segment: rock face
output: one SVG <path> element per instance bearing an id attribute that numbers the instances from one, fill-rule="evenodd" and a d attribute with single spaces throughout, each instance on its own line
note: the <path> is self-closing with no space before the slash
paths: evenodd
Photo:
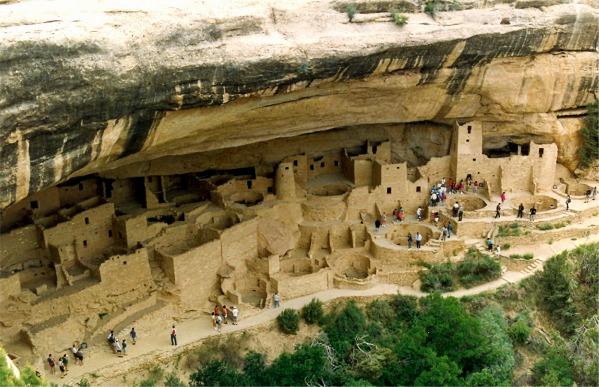
<path id="1" fill-rule="evenodd" d="M 484 148 L 500 148 L 510 142 L 557 142 L 560 162 L 572 170 L 576 168 L 576 148 L 572 146 L 572 134 L 597 89 L 599 13 L 594 1 L 580 1 L 574 5 L 557 0 L 545 8 L 533 1 L 462 1 L 462 11 L 437 12 L 434 19 L 421 11 L 421 2 L 405 2 L 410 19 L 404 28 L 391 23 L 388 13 L 367 6 L 350 24 L 341 4 L 330 0 L 266 2 L 247 0 L 214 3 L 188 0 L 165 7 L 160 1 L 130 1 L 122 5 L 100 1 L 91 7 L 65 1 L 64 6 L 35 0 L 1 4 L 0 39 L 0 197 L 2 208 L 69 177 L 97 173 L 103 176 L 144 176 L 166 168 L 171 173 L 254 166 L 264 162 L 278 162 L 275 156 L 281 145 L 300 137 L 304 152 L 310 152 L 310 133 L 332 131 L 345 135 L 316 146 L 331 149 L 359 143 L 370 135 L 405 138 L 408 149 L 394 150 L 394 157 L 416 164 L 449 151 L 448 135 L 432 135 L 456 120 L 473 119 L 483 121 Z"/>

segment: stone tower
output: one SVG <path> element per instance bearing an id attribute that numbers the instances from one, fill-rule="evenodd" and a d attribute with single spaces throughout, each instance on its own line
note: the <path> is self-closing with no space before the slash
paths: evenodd
<path id="1" fill-rule="evenodd" d="M 280 163 L 277 169 L 275 180 L 275 194 L 279 200 L 292 200 L 296 198 L 295 191 L 295 184 L 293 168 L 293 164 L 285 162 L 284 163 Z"/>

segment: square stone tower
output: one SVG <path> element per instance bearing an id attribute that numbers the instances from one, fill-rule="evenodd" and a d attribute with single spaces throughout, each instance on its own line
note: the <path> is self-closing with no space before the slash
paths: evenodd
<path id="1" fill-rule="evenodd" d="M 473 165 L 477 165 L 483 156 L 482 151 L 482 126 L 481 122 L 475 121 L 462 123 L 458 122 L 455 123 L 452 136 L 452 143 L 450 152 L 451 168 L 451 177 L 458 181 L 466 178 Z"/>

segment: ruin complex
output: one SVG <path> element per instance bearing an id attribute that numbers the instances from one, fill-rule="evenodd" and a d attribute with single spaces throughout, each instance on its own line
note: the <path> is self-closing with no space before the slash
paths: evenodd
<path id="1" fill-rule="evenodd" d="M 0 75 L 0 292 L 2 345 L 13 353 L 38 355 L 68 349 L 75 342 L 103 342 L 107 332 L 165 311 L 175 320 L 207 313 L 213 304 L 240 305 L 245 311 L 270 307 L 275 292 L 285 300 L 332 288 L 355 289 L 386 283 L 417 288 L 422 264 L 460 259 L 467 249 L 497 236 L 499 225 L 529 220 L 515 218 L 519 204 L 537 209 L 537 223 L 568 222 L 593 216 L 595 210 L 565 211 L 565 197 L 583 201 L 586 191 L 598 185 L 599 168 L 578 169 L 578 147 L 587 105 L 597 99 L 598 8 L 592 1 L 552 1 L 544 8 L 525 1 L 453 1 L 463 8 L 427 15 L 422 1 L 356 1 L 359 13 L 350 23 L 344 10 L 348 3 L 325 0 L 288 2 L 272 6 L 246 0 L 221 7 L 156 9 L 138 4 L 119 7 L 102 1 L 91 11 L 72 10 L 59 22 L 70 24 L 62 30 L 48 21 L 56 11 L 25 17 L 26 2 L 0 2 L 8 20 L 0 25 L 2 68 Z M 431 190 L 444 180 L 462 182 L 465 186 L 437 206 L 430 205 Z M 389 21 L 388 6 L 400 7 L 413 20 L 402 28 Z M 532 231 L 529 237 L 511 240 L 514 245 L 549 239 Z M 422 235 L 422 249 L 408 248 L 407 235 Z M 183 22 L 167 26 L 160 20 L 163 11 Z M 508 195 L 499 219 L 493 218 L 502 192 Z M 442 241 L 441 227 L 451 223 L 454 235 Z M 464 207 L 463 221 L 451 215 L 456 202 Z M 128 22 L 131 14 L 149 21 L 140 26 Z M 386 216 L 388 222 L 378 231 L 374 223 Z M 582 229 L 569 231 L 571 238 L 590 232 Z M 404 219 L 398 222 L 392 214 L 402 208 Z M 217 16 L 228 9 L 234 16 Z M 415 217 L 419 207 L 424 219 Z"/>

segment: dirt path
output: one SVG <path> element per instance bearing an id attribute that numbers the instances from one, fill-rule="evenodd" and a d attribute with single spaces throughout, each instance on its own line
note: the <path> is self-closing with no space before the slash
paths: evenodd
<path id="1" fill-rule="evenodd" d="M 206 316 L 177 323 L 178 345 L 173 347 L 170 343 L 170 331 L 168 322 L 156 322 L 156 324 L 165 326 L 164 332 L 157 336 L 144 337 L 144 332 L 139 332 L 140 338 L 137 345 L 129 345 L 129 356 L 120 359 L 108 350 L 108 344 L 105 349 L 97 348 L 89 353 L 83 366 L 75 365 L 72 358 L 69 373 L 63 380 L 57 375 L 46 375 L 47 380 L 54 383 L 74 385 L 84 377 L 94 384 L 114 385 L 119 376 L 144 367 L 149 362 L 164 362 L 176 355 L 201 344 L 201 339 L 220 334 L 212 328 L 210 316 Z M 313 294 L 288 300 L 282 299 L 280 309 L 265 309 L 248 318 L 244 318 L 244 311 L 240 310 L 239 325 L 225 325 L 221 334 L 225 334 L 259 326 L 272 321 L 285 308 L 299 309 L 313 298 L 317 298 L 324 302 L 340 298 L 357 296 L 362 297 L 398 294 L 412 295 L 420 297 L 428 294 L 408 287 L 400 287 L 390 284 L 380 284 L 364 290 L 338 289 L 331 289 Z M 571 250 L 581 245 L 599 241 L 599 235 L 591 235 L 576 240 L 566 239 L 556 241 L 550 245 L 544 244 L 517 247 L 513 249 L 514 253 L 534 252 L 535 258 L 544 263 L 550 257 L 565 250 Z M 505 272 L 500 279 L 471 288 L 445 293 L 444 296 L 462 297 L 496 289 L 508 283 L 515 283 L 531 275 L 536 271 L 542 269 L 542 263 L 529 273 L 509 271 Z M 580 228 L 598 223 L 597 217 L 592 217 L 576 225 Z"/>

